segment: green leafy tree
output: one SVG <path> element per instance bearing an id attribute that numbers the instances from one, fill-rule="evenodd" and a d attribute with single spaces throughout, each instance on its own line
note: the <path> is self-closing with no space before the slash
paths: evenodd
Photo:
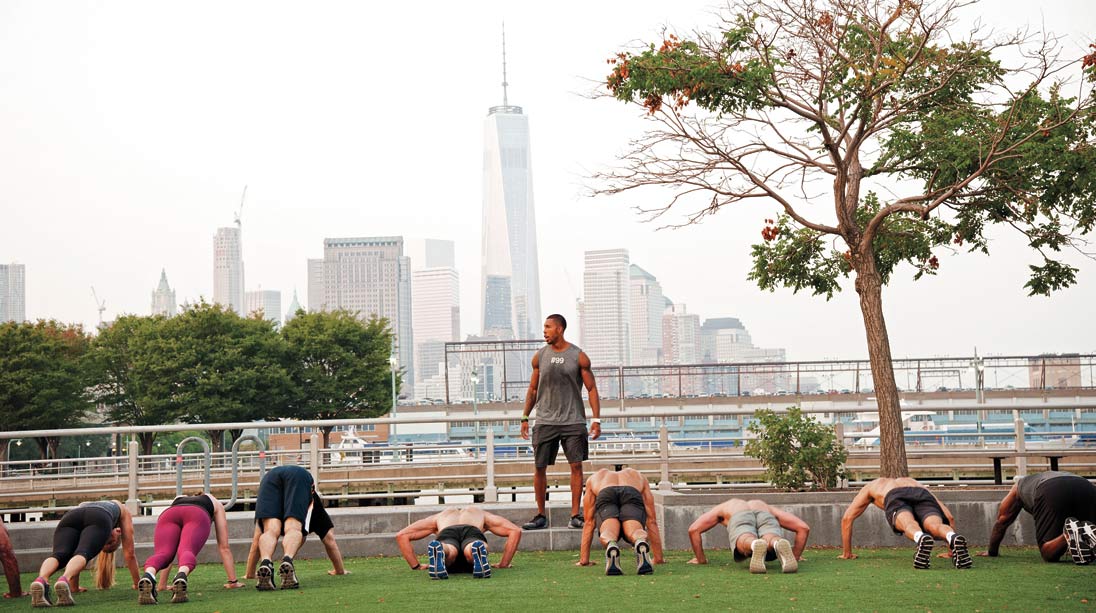
<path id="1" fill-rule="evenodd" d="M 182 421 L 193 424 L 258 421 L 286 416 L 290 402 L 298 395 L 289 372 L 288 345 L 275 330 L 273 322 L 258 317 L 244 318 L 221 306 L 202 303 L 188 306 L 177 316 L 164 322 L 164 335 L 173 351 L 172 368 L 169 379 Z M 212 440 L 214 450 L 223 451 L 225 447 L 222 431 L 206 431 Z M 242 430 L 233 430 L 228 432 L 233 440 L 242 435 Z"/>
<path id="2" fill-rule="evenodd" d="M 52 320 L 32 323 L 0 323 L 0 413 L 3 417 L 5 430 L 31 430 L 73 428 L 79 425 L 92 407 L 87 391 L 90 381 L 86 359 L 91 341 L 81 326 L 64 324 Z M 36 437 L 40 458 L 57 457 L 59 437 Z M 7 445 L 9 441 L 4 439 L 0 457 L 7 457 Z"/>
<path id="3" fill-rule="evenodd" d="M 845 476 L 843 468 L 848 454 L 831 429 L 819 423 L 812 417 L 805 417 L 799 407 L 789 407 L 786 414 L 780 415 L 769 409 L 758 410 L 754 415 L 755 421 L 748 429 L 757 436 L 746 444 L 744 452 L 748 456 L 759 459 L 766 468 L 766 478 L 775 486 L 791 490 L 814 489 L 827 489 L 835 487 L 839 479 Z"/>
<path id="4" fill-rule="evenodd" d="M 168 319 L 161 316 L 142 316 L 127 315 L 118 317 L 109 327 L 104 328 L 93 342 L 91 356 L 99 383 L 95 389 L 96 398 L 107 407 L 106 418 L 114 424 L 134 426 L 157 425 L 176 422 L 182 410 L 179 396 L 178 373 L 181 365 L 177 341 L 165 334 Z M 158 433 L 138 433 L 143 455 L 151 454 Z"/>
<path id="5" fill-rule="evenodd" d="M 302 419 L 324 419 L 369 418 L 381 416 L 391 409 L 392 390 L 389 360 L 393 339 L 387 320 L 374 318 L 365 322 L 345 310 L 330 312 L 300 313 L 282 328 L 282 334 L 288 344 L 291 357 L 293 378 L 300 394 L 293 406 L 293 416 Z M 323 427 L 323 447 L 328 447 L 332 427 Z M 397 375 L 396 386 L 401 383 Z"/>
<path id="6" fill-rule="evenodd" d="M 683 39 L 669 34 L 660 45 L 614 56 L 606 85 L 614 98 L 641 106 L 655 125 L 622 156 L 620 168 L 600 173 L 598 194 L 618 194 L 653 185 L 674 192 L 667 205 L 645 211 L 656 218 L 676 206 L 690 206 L 685 224 L 697 222 L 723 207 L 753 201 L 772 203 L 779 211 L 762 229 L 762 241 L 753 246 L 753 279 L 765 290 L 782 286 L 831 297 L 846 276 L 853 276 L 865 329 L 880 418 L 882 475 L 894 477 L 908 474 L 898 396 L 882 302 L 882 289 L 901 262 L 913 265 L 917 276 L 937 273 L 940 249 L 988 252 L 987 228 L 996 225 L 1022 232 L 1037 258 L 1026 286 L 1030 294 L 1046 294 L 1075 283 L 1077 269 L 1060 259 L 1059 251 L 1078 247 L 1096 220 L 1096 117 L 1092 83 L 1096 78 L 1096 53 L 1067 59 L 1052 37 L 1033 40 L 1022 35 L 996 39 L 954 28 L 961 3 L 912 0 L 733 0 L 720 30 Z"/>

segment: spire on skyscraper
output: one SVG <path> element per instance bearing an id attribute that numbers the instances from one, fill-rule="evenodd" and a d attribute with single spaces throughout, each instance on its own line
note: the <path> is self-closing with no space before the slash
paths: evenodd
<path id="1" fill-rule="evenodd" d="M 507 89 L 508 87 L 506 65 L 505 27 L 505 21 L 502 24 L 502 67 L 503 79 L 502 83 L 503 91 L 503 106 L 509 106 L 508 103 Z"/>

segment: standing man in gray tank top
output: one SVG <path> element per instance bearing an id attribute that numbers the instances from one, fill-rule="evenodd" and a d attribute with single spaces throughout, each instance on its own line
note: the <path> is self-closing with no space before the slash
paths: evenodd
<path id="1" fill-rule="evenodd" d="M 561 444 L 570 467 L 571 517 L 569 528 L 583 529 L 584 522 L 579 511 L 583 485 L 583 461 L 588 459 L 588 439 L 597 439 L 601 432 L 599 399 L 589 357 L 580 348 L 564 339 L 566 320 L 562 315 L 552 314 L 547 317 L 544 324 L 544 338 L 547 345 L 535 354 L 532 361 L 532 375 L 525 402 L 521 424 L 521 437 L 529 440 L 529 418 L 532 411 L 536 410 L 536 423 L 533 429 L 532 442 L 535 452 L 534 487 L 538 514 L 522 527 L 527 530 L 544 529 L 548 524 L 545 509 L 547 485 L 547 467 L 554 464 Z M 588 433 L 581 391 L 582 385 L 587 389 L 593 418 Z"/>

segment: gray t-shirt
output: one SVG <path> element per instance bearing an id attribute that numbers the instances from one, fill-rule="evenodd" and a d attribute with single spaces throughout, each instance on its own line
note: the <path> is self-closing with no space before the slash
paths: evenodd
<path id="1" fill-rule="evenodd" d="M 1037 473 L 1021 478 L 1017 488 L 1022 507 L 1030 513 L 1036 507 L 1035 502 L 1040 486 L 1047 481 L 1058 477 L 1069 476 L 1076 476 L 1071 473 L 1063 471 L 1044 471 L 1046 472 Z"/>
<path id="2" fill-rule="evenodd" d="M 539 374 L 536 403 L 533 408 L 536 424 L 568 425 L 585 424 L 586 420 L 581 391 L 582 387 L 581 370 L 578 362 L 582 349 L 571 343 L 568 348 L 558 353 L 550 346 L 545 346 L 538 352 L 539 360 Z"/>

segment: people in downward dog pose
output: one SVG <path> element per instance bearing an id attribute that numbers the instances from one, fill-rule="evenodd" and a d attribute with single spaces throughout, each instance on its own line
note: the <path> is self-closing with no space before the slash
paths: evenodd
<path id="1" fill-rule="evenodd" d="M 587 480 L 583 504 L 585 516 L 578 565 L 583 566 L 591 565 L 590 552 L 594 529 L 598 529 L 600 542 L 606 549 L 606 575 L 621 575 L 619 538 L 633 544 L 637 560 L 637 573 L 641 575 L 654 573 L 653 564 L 663 564 L 662 542 L 658 527 L 653 497 L 647 480 L 635 469 L 625 468 L 616 473 L 602 468 Z"/>

